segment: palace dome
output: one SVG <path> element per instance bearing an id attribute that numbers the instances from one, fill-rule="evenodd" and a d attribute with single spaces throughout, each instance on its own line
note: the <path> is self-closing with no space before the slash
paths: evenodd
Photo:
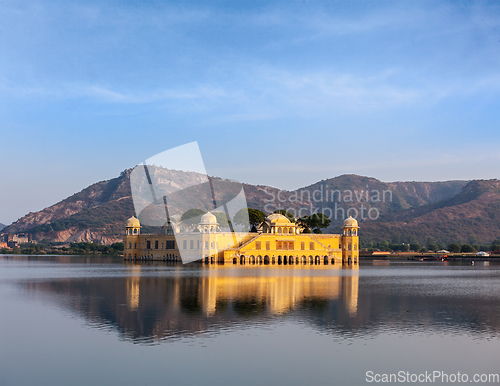
<path id="1" fill-rule="evenodd" d="M 202 216 L 201 219 L 200 224 L 215 225 L 217 224 L 217 220 L 216 216 L 209 212 L 208 212 Z"/>
<path id="2" fill-rule="evenodd" d="M 134 216 L 132 216 L 132 217 L 128 219 L 126 223 L 126 227 L 140 227 L 140 221 Z"/>
<path id="3" fill-rule="evenodd" d="M 345 220 L 344 219 L 343 226 L 344 227 L 358 227 L 358 223 L 356 219 L 351 216 Z"/>
<path id="4" fill-rule="evenodd" d="M 281 214 L 275 213 L 273 213 L 266 218 L 272 223 L 290 224 L 291 223 L 289 219 L 285 216 Z"/>

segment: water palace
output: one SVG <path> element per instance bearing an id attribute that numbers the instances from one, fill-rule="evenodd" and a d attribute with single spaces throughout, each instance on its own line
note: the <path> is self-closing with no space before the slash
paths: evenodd
<path id="1" fill-rule="evenodd" d="M 194 229 L 186 230 L 168 223 L 164 226 L 165 234 L 141 234 L 139 220 L 133 216 L 127 220 L 124 241 L 124 258 L 130 260 L 157 260 L 185 262 L 199 261 L 208 264 L 276 264 L 280 265 L 305 264 L 325 265 L 332 264 L 357 264 L 359 260 L 359 229 L 357 220 L 351 217 L 343 221 L 343 234 L 316 234 L 302 233 L 300 227 L 281 214 L 270 214 L 259 226 L 256 232 L 225 232 L 221 230 L 214 215 L 209 212 L 202 216 L 199 224 Z"/>

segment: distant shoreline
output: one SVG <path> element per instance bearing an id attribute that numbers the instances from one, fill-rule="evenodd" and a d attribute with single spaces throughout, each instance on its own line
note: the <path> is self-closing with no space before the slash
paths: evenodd
<path id="1" fill-rule="evenodd" d="M 425 259 L 422 261 L 451 261 L 472 260 L 483 261 L 496 260 L 500 261 L 500 255 L 484 256 L 476 256 L 469 254 L 465 254 L 463 255 L 459 254 L 449 255 L 443 259 L 439 259 L 438 255 L 423 254 L 425 255 L 418 254 L 406 255 L 389 254 L 391 255 L 361 256 L 358 259 L 368 261 L 373 260 L 391 260 L 414 261 L 421 261 L 421 259 Z"/>

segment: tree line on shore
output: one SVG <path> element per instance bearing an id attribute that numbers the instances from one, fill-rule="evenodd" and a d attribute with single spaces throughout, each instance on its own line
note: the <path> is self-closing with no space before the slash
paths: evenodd
<path id="1" fill-rule="evenodd" d="M 363 242 L 361 238 L 360 245 L 361 243 L 361 249 L 367 251 L 380 251 L 403 252 L 414 252 L 419 253 L 436 252 L 441 250 L 445 250 L 451 253 L 472 253 L 480 251 L 491 252 L 496 252 L 500 253 L 500 239 L 496 239 L 490 244 L 471 244 L 467 243 L 463 244 L 457 243 L 452 243 L 446 244 L 429 240 L 424 246 L 417 242 L 409 243 L 393 243 L 385 240 L 378 242 Z"/>
<path id="2" fill-rule="evenodd" d="M 21 244 L 19 246 L 12 248 L 0 248 L 0 254 L 20 254 L 31 255 L 54 254 L 61 255 L 65 254 L 76 255 L 89 255 L 93 254 L 104 255 L 118 255 L 122 253 L 124 249 L 124 245 L 122 242 L 118 242 L 111 245 L 105 245 L 89 242 L 76 242 L 67 244 L 44 241 L 36 244 L 31 243 Z"/>

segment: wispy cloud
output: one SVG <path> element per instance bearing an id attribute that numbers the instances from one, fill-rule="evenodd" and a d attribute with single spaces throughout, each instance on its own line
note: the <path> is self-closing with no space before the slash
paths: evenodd
<path id="1" fill-rule="evenodd" d="M 64 83 L 60 85 L 15 85 L 10 82 L 0 82 L 0 97 L 17 98 L 42 98 L 52 100 L 83 98 L 97 103 L 122 104 L 146 104 L 186 102 L 185 108 L 189 110 L 189 104 L 204 105 L 206 109 L 216 114 L 224 113 L 225 120 L 243 120 L 276 117 L 284 114 L 305 116 L 338 110 L 359 111 L 381 111 L 400 107 L 419 108 L 423 106 L 430 106 L 448 98 L 478 95 L 487 91 L 496 93 L 500 93 L 500 75 L 492 75 L 470 79 L 452 79 L 439 82 L 431 82 L 414 75 L 414 81 L 408 84 L 401 84 L 401 78 L 410 76 L 401 70 L 389 69 L 380 73 L 368 75 L 359 75 L 351 73 L 306 72 L 300 73 L 266 67 L 258 67 L 251 70 L 232 84 L 225 82 L 208 83 L 193 87 L 160 88 L 137 90 L 130 86 L 126 88 L 106 85 L 78 83 Z"/>
<path id="2" fill-rule="evenodd" d="M 220 98 L 228 98 L 229 96 L 224 89 L 208 86 L 202 86 L 194 89 L 174 90 L 169 89 L 155 90 L 148 92 L 120 92 L 101 86 L 91 85 L 73 89 L 74 94 L 97 99 L 103 102 L 110 103 L 141 104 L 153 103 L 162 101 L 175 100 L 188 100 L 197 99 L 212 100 Z"/>

